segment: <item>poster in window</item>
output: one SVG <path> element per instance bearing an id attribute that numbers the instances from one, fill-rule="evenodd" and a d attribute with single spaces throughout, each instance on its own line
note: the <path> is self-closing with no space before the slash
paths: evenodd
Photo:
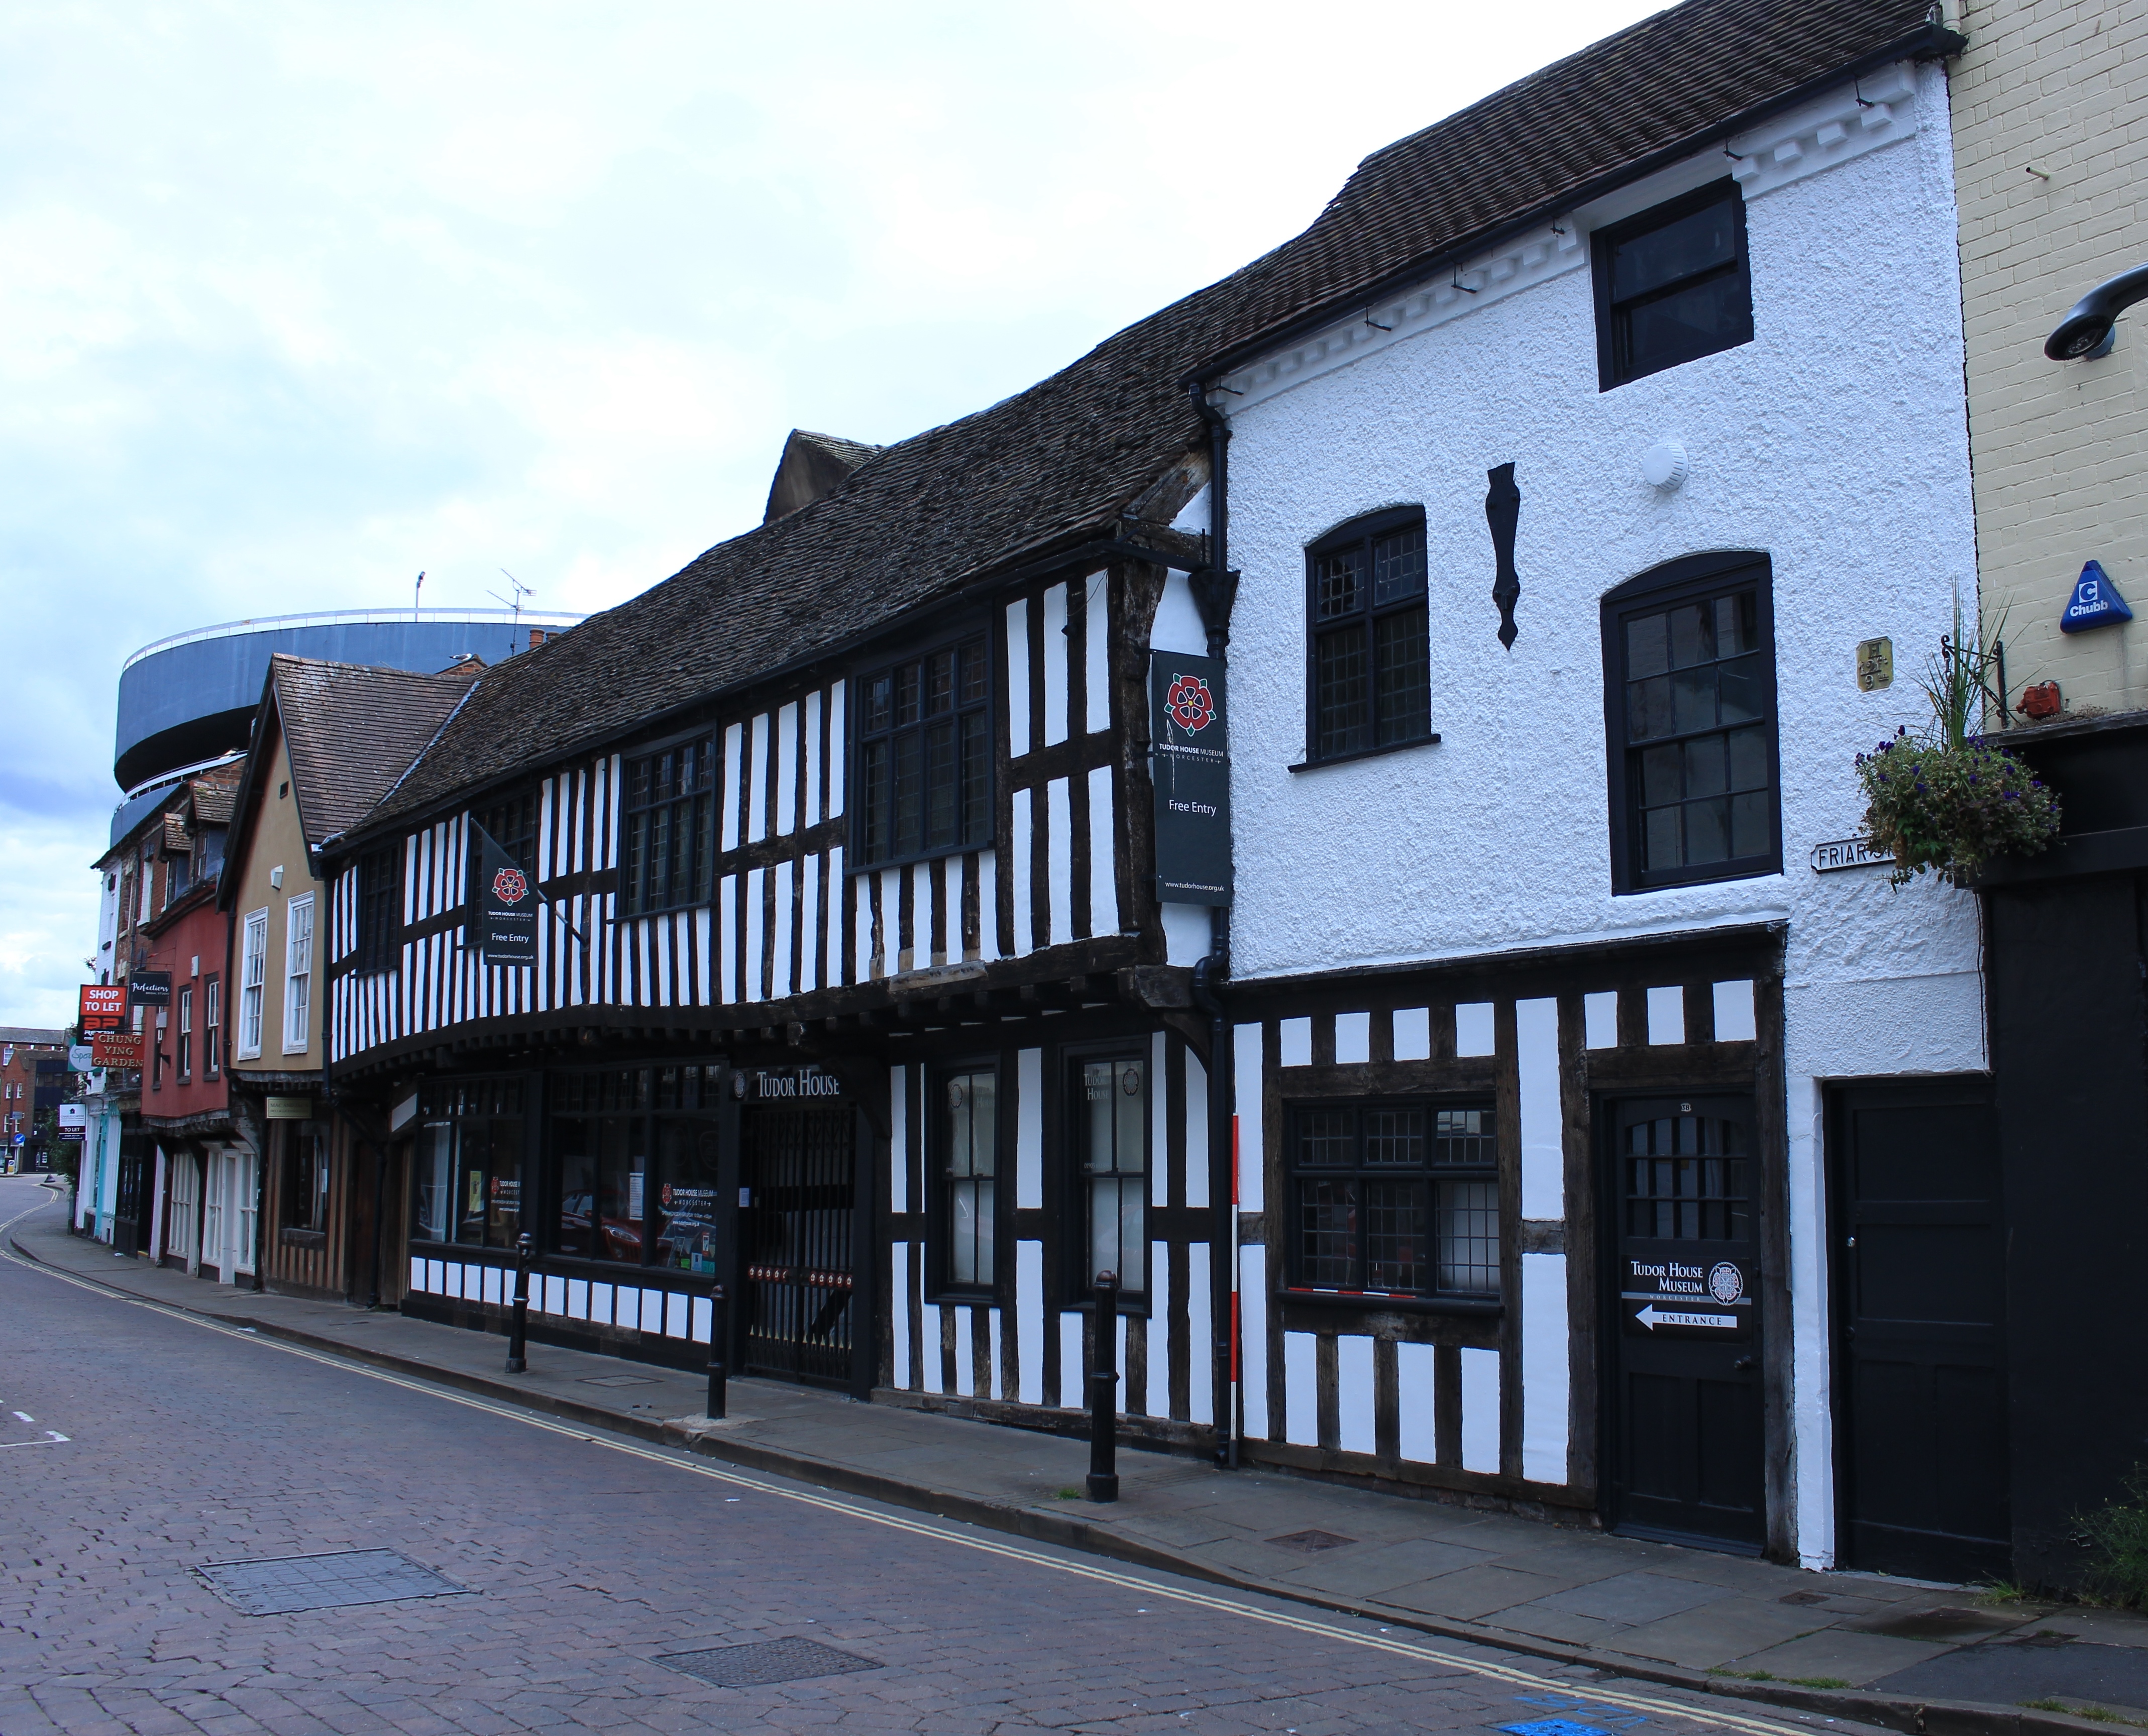
<path id="1" fill-rule="evenodd" d="M 1152 724 L 1152 775 L 1153 786 L 1156 894 L 1160 901 L 1211 906 L 1229 904 L 1232 892 L 1231 817 L 1223 661 L 1214 658 L 1156 651 L 1152 655 L 1150 688 Z"/>
<path id="2" fill-rule="evenodd" d="M 535 930 L 537 893 L 530 877 L 483 826 L 471 822 L 476 840 L 480 911 L 480 950 L 488 965 L 534 965 L 536 961 Z"/>

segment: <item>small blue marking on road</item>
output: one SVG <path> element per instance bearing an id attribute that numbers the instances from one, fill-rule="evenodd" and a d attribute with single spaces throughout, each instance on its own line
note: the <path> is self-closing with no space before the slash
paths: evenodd
<path id="1" fill-rule="evenodd" d="M 1608 1736 L 1600 1726 L 1582 1723 L 1568 1719 L 1553 1718 L 1503 1725 L 1497 1728 L 1512 1736 Z"/>

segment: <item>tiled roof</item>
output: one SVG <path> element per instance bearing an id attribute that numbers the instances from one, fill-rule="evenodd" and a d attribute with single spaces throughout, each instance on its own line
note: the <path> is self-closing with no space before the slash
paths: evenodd
<path id="1" fill-rule="evenodd" d="M 233 817 L 234 800 L 243 773 L 243 764 L 236 763 L 193 778 L 191 786 L 194 820 L 197 825 L 228 825 Z"/>
<path id="2" fill-rule="evenodd" d="M 57 1046 L 66 1043 L 68 1033 L 63 1030 L 22 1027 L 0 1026 L 0 1043 L 13 1045 Z"/>
<path id="3" fill-rule="evenodd" d="M 162 849 L 168 854 L 183 855 L 191 853 L 192 843 L 183 815 L 175 807 L 163 814 L 162 830 Z"/>
<path id="4" fill-rule="evenodd" d="M 1121 529 L 1121 514 L 1202 437 L 1182 381 L 1218 355 L 1583 190 L 1930 31 L 1926 0 L 1687 0 L 1368 158 L 1308 230 L 1252 264 L 1120 332 L 1058 374 L 987 409 L 877 451 L 826 496 L 710 549 L 667 581 L 494 670 L 374 820 L 384 822 L 619 733 L 693 701 L 839 649 L 1001 569 Z"/>
<path id="5" fill-rule="evenodd" d="M 329 662 L 278 653 L 272 659 L 270 675 L 307 844 L 316 850 L 326 839 L 349 828 L 374 806 L 425 747 L 470 689 L 471 677 L 461 665 L 439 675 L 376 666 Z"/>

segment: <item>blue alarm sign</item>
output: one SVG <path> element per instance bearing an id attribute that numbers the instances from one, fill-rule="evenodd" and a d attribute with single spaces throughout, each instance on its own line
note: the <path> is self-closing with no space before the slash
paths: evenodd
<path id="1" fill-rule="evenodd" d="M 2096 559 L 2086 561 L 2060 620 L 2060 630 L 2066 633 L 2075 633 L 2131 620 L 2132 613 Z"/>

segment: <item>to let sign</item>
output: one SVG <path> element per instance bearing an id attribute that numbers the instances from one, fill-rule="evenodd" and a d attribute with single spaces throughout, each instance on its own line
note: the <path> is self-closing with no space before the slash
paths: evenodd
<path id="1" fill-rule="evenodd" d="M 1225 666 L 1220 659 L 1159 652 L 1152 653 L 1150 693 L 1152 711 L 1156 896 L 1163 901 L 1215 906 L 1231 902 L 1232 876 L 1227 728 L 1225 710 Z"/>
<path id="2" fill-rule="evenodd" d="M 128 1005 L 126 987 L 123 985 L 114 986 L 82 986 L 79 993 L 79 1012 L 81 1029 L 86 1034 L 120 1030 L 127 1023 Z"/>
<path id="3" fill-rule="evenodd" d="M 140 1034 L 126 1031 L 106 1031 L 94 1034 L 92 1045 L 93 1063 L 98 1068 L 138 1069 L 142 1064 L 143 1039 Z"/>

